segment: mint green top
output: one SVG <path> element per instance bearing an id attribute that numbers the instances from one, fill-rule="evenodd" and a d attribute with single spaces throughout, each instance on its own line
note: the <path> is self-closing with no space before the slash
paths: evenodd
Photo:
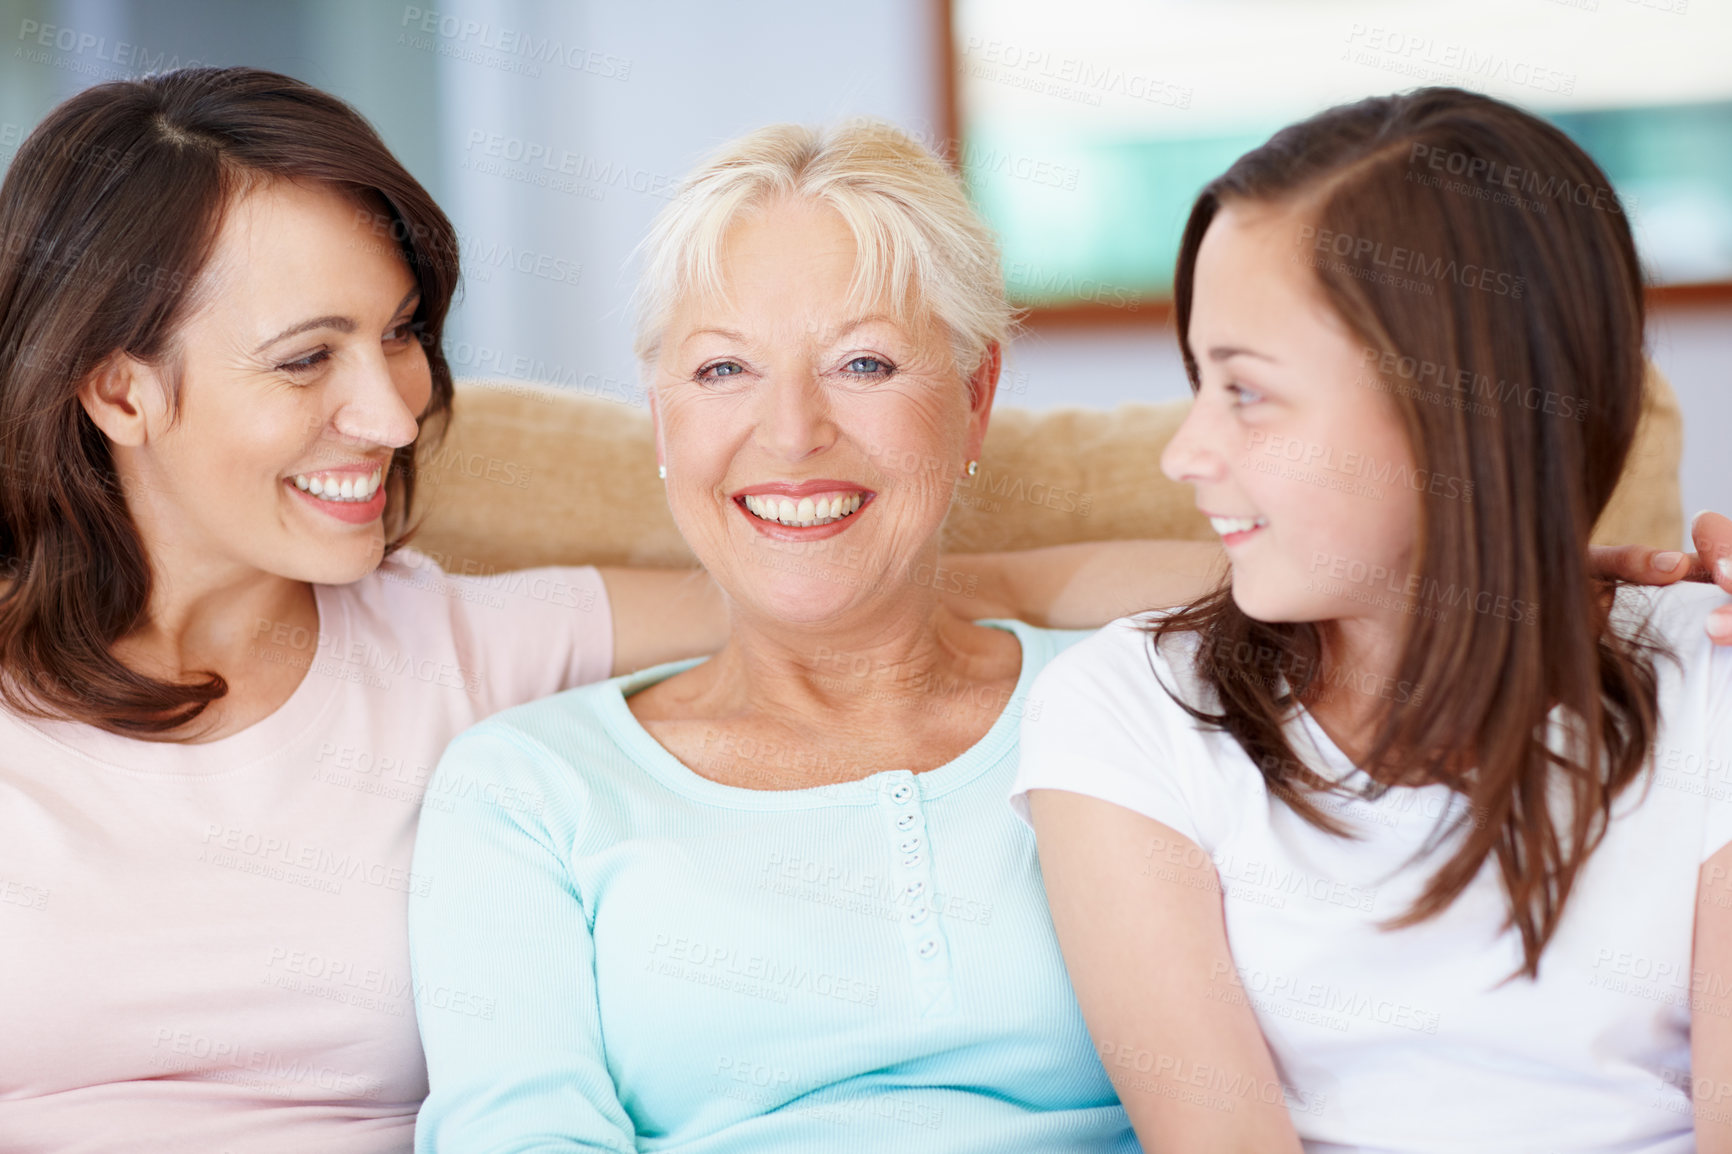
<path id="1" fill-rule="evenodd" d="M 1034 676 L 1079 635 L 991 621 L 1019 637 L 1024 655 L 1014 697 L 983 739 L 952 762 L 919 775 L 892 764 L 858 781 L 801 790 L 761 791 L 726 786 L 698 776 L 659 745 L 632 716 L 625 697 L 695 663 L 669 664 L 506 711 L 460 735 L 442 758 L 420 825 L 409 923 L 417 1000 L 432 1089 L 417 1123 L 417 1151 L 677 1151 L 688 1154 L 1137 1151 L 1136 1141 L 1077 1011 L 1044 901 L 1032 835 L 1005 801 L 1017 769 L 1017 730 Z M 765 749 L 739 755 L 792 758 L 794 751 Z"/>

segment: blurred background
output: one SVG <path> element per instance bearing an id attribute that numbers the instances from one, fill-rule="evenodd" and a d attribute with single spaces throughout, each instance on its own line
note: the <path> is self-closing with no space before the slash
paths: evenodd
<path id="1" fill-rule="evenodd" d="M 1732 434 L 1732 6 L 1725 0 L 733 0 L 431 0 L 0 0 L 0 165 L 55 103 L 93 82 L 193 64 L 250 64 L 290 73 L 353 102 L 451 215 L 461 235 L 466 284 L 449 331 L 448 353 L 457 374 L 544 382 L 641 405 L 626 313 L 633 249 L 685 170 L 708 150 L 738 133 L 773 121 L 828 122 L 864 114 L 893 120 L 954 160 L 1005 243 L 1007 288 L 1031 312 L 1010 354 L 998 403 L 1039 409 L 1187 396 L 1165 300 L 1180 227 L 1197 188 L 1278 126 L 1339 101 L 1439 82 L 1485 91 L 1553 119 L 1597 157 L 1627 208 L 1652 282 L 1651 354 L 1677 388 L 1687 420 L 1683 480 L 1685 515 L 1707 506 L 1732 511 L 1732 471 L 1721 443 Z M 1531 201 L 1549 194 L 1539 184 L 1519 191 Z"/>

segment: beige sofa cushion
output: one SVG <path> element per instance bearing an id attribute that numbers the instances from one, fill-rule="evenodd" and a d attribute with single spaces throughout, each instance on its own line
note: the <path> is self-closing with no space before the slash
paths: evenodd
<path id="1" fill-rule="evenodd" d="M 695 565 L 669 514 L 656 472 L 648 412 L 617 402 L 522 383 L 460 382 L 453 421 L 441 442 L 425 450 L 416 545 L 454 572 L 483 572 L 546 564 Z M 1167 481 L 1158 467 L 1161 449 L 1184 417 L 1188 401 L 1127 405 L 1111 411 L 1063 410 L 1040 413 L 1002 407 L 994 413 L 978 477 L 962 479 L 946 529 L 946 547 L 957 551 L 988 551 L 1092 540 L 1146 537 L 1213 539 L 1214 534 L 1195 509 L 1190 486 Z M 1673 389 L 1657 371 L 1650 370 L 1644 416 L 1625 474 L 1595 533 L 1596 541 L 1675 547 L 1683 532 L 1678 472 L 1683 425 Z"/>

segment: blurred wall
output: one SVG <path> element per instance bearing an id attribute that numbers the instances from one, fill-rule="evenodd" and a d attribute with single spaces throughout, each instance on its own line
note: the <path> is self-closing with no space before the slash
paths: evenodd
<path id="1" fill-rule="evenodd" d="M 330 90 L 358 106 L 451 215 L 462 236 L 467 283 L 451 324 L 448 350 L 458 373 L 548 381 L 629 403 L 640 401 L 625 304 L 631 286 L 630 254 L 681 174 L 701 155 L 737 133 L 773 121 L 825 122 L 857 115 L 880 115 L 931 141 L 940 137 L 932 0 L 814 3 L 808 0 L 455 0 L 440 4 L 371 0 L 0 0 L 0 34 L 8 43 L 0 78 L 0 164 L 54 103 L 91 82 L 190 63 L 244 63 L 278 69 Z M 1174 342 L 1165 331 L 1096 329 L 1026 333 L 1010 352 L 1001 402 L 1040 408 L 1183 396 L 1187 393 Z M 1732 508 L 1732 473 L 1719 442 L 1732 432 L 1732 307 L 1670 310 L 1654 318 L 1653 354 L 1679 390 L 1688 422 L 1683 478 L 1687 515 L 1700 507 Z"/>

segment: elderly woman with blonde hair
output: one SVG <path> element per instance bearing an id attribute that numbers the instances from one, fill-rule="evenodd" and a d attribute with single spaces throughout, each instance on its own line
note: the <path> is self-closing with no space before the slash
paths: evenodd
<path id="1" fill-rule="evenodd" d="M 737 140 L 695 173 L 647 241 L 638 351 L 653 384 L 658 456 L 678 527 L 727 597 L 732 633 L 714 658 L 657 667 L 508 711 L 470 730 L 448 748 L 437 779 L 464 782 L 452 807 L 423 814 L 414 869 L 428 883 L 410 908 L 415 978 L 430 1004 L 462 1011 L 422 1016 L 432 1092 L 418 1119 L 418 1150 L 943 1151 L 1135 1151 L 1136 1141 L 1079 1014 L 1043 898 L 1032 836 L 1004 802 L 1018 765 L 1017 726 L 1029 684 L 1078 635 L 953 615 L 930 580 L 953 487 L 980 456 L 1009 320 L 994 241 L 944 164 L 891 127 L 858 123 L 828 134 L 776 126 Z"/>

